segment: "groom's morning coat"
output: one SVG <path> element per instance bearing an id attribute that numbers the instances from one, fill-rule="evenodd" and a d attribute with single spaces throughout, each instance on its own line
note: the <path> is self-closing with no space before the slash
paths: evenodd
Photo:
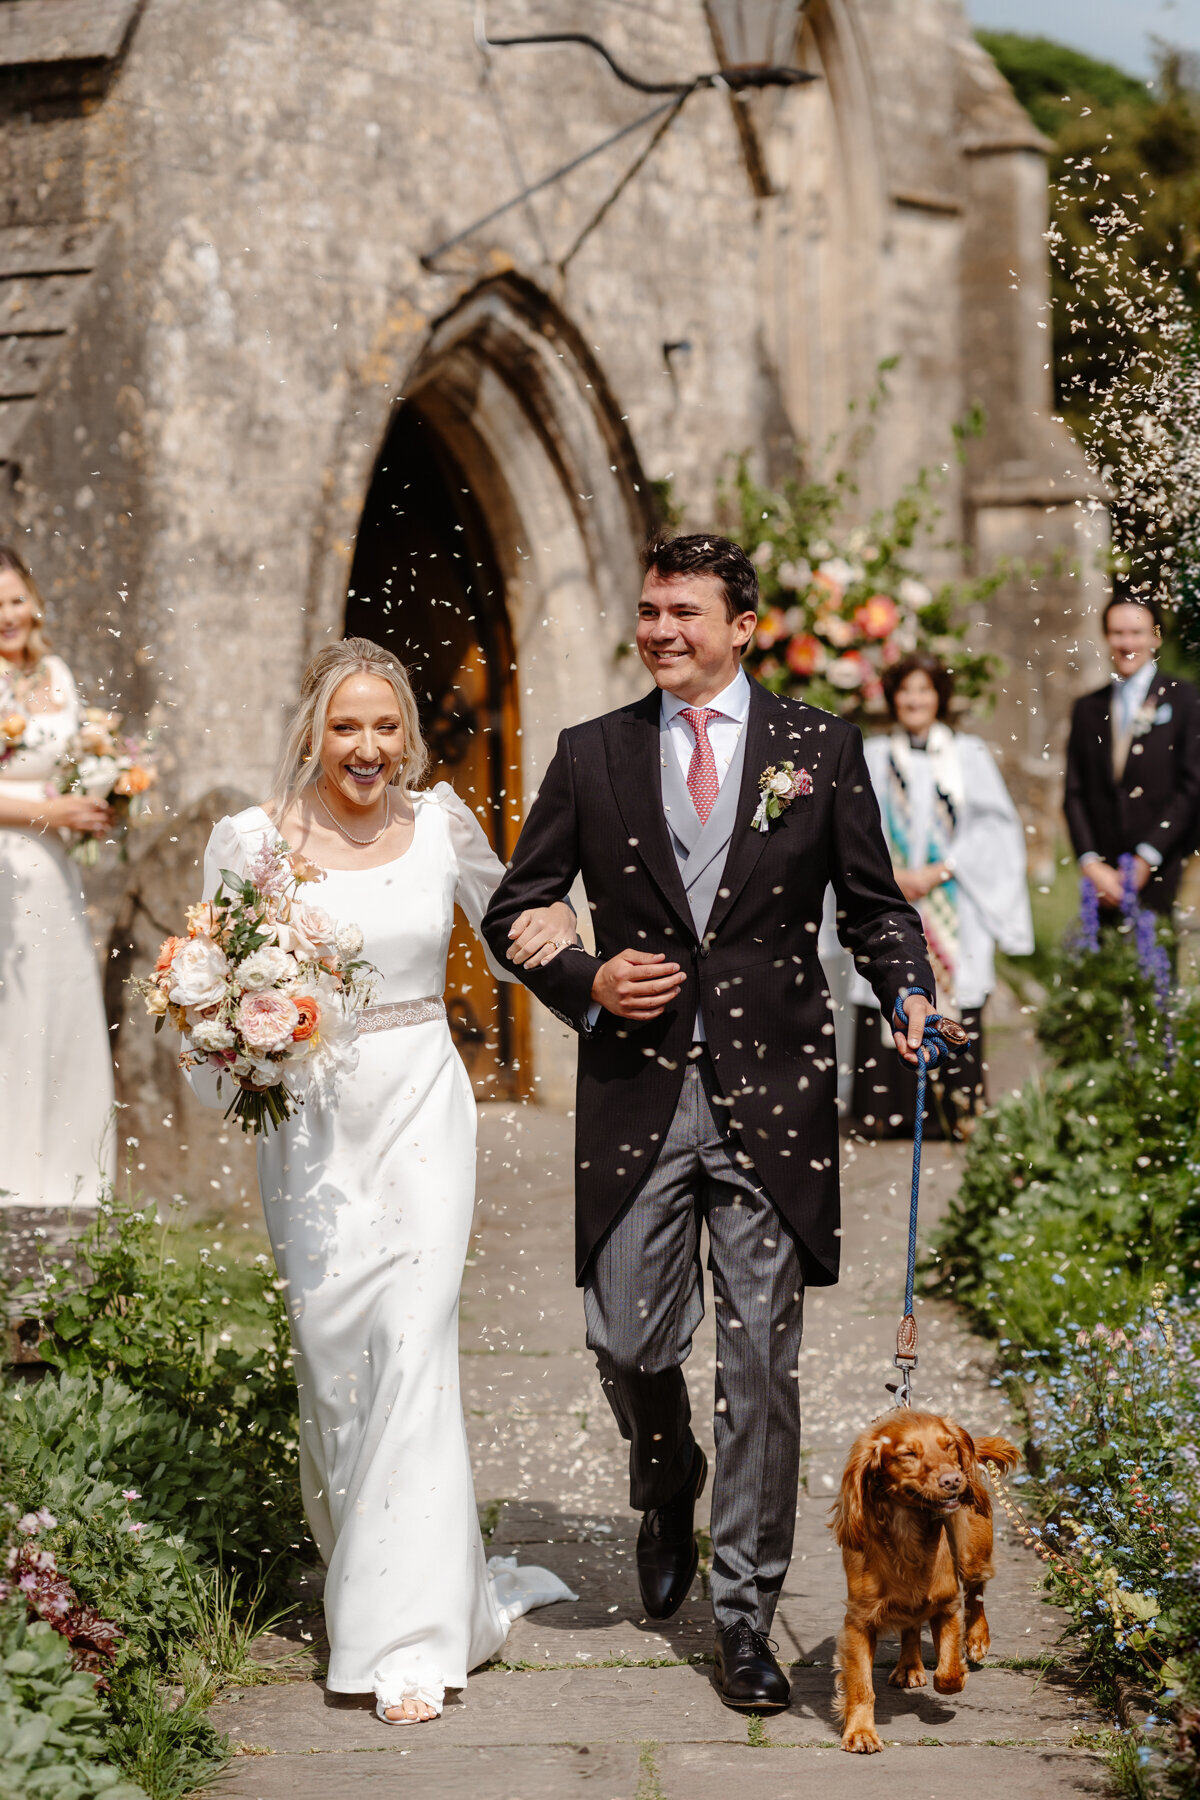
<path id="1" fill-rule="evenodd" d="M 779 698 L 752 681 L 737 808 L 721 878 L 700 937 L 664 813 L 658 689 L 633 705 L 564 731 L 482 928 L 497 958 L 506 957 L 509 927 L 523 909 L 552 903 L 583 873 L 598 954 L 571 949 L 520 978 L 555 1014 L 580 1031 L 576 1129 L 577 1265 L 580 1280 L 595 1247 L 652 1167 L 676 1109 L 698 1006 L 733 1133 L 800 1244 L 807 1282 L 826 1286 L 837 1279 L 840 1235 L 834 1027 L 816 944 L 826 885 L 834 883 L 840 934 L 889 1015 L 902 987 L 934 989 L 919 919 L 896 887 L 857 727 L 802 702 Z M 680 995 L 652 1022 L 641 1024 L 604 1012 L 588 1031 L 592 981 L 601 962 L 628 948 L 664 953 L 687 973 Z M 812 791 L 793 800 L 765 834 L 751 828 L 763 769 L 787 760 L 811 775 Z"/>

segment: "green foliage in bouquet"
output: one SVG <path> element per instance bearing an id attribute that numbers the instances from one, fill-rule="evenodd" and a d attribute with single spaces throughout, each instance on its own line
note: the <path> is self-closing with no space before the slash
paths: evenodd
<path id="1" fill-rule="evenodd" d="M 47 1266 L 22 1302 L 27 1310 L 36 1303 L 35 1284 L 46 1296 L 42 1357 L 64 1377 L 52 1401 L 48 1383 L 22 1402 L 29 1429 L 54 1446 L 64 1478 L 72 1470 L 140 1488 L 147 1496 L 146 1516 L 170 1530 L 184 1530 L 199 1553 L 216 1556 L 219 1540 L 224 1557 L 258 1574 L 267 1568 L 275 1592 L 307 1537 L 299 1500 L 296 1397 L 286 1317 L 273 1265 L 263 1256 L 252 1269 L 225 1267 L 207 1250 L 187 1256 L 170 1226 L 156 1223 L 156 1210 L 112 1199 L 74 1247 L 74 1262 Z M 120 1396 L 132 1389 L 144 1414 L 138 1426 Z M 39 1425 L 42 1395 L 59 1416 L 42 1430 Z"/>
<path id="2" fill-rule="evenodd" d="M 933 473 L 923 469 L 890 509 L 879 512 L 868 525 L 851 527 L 845 520 L 855 489 L 850 468 L 842 468 L 829 479 L 792 477 L 773 489 L 756 482 L 742 458 L 726 498 L 736 514 L 730 533 L 757 566 L 761 596 L 759 628 L 744 658 L 745 668 L 772 691 L 801 696 L 814 704 L 856 719 L 884 715 L 881 678 L 885 668 L 918 648 L 938 654 L 954 672 L 958 694 L 968 701 L 985 696 L 1000 666 L 996 657 L 968 647 L 969 612 L 992 596 L 1012 572 L 1004 568 L 980 580 L 946 581 L 932 588 L 913 567 L 918 542 L 932 537 L 938 514 Z"/>

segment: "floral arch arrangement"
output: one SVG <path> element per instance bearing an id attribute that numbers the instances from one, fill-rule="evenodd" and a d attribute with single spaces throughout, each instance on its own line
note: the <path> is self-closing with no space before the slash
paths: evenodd
<path id="1" fill-rule="evenodd" d="M 990 598 L 1012 572 L 1007 567 L 980 579 L 928 583 L 909 561 L 918 538 L 931 535 L 938 513 L 929 472 L 923 470 L 890 509 L 877 513 L 868 526 L 848 526 L 845 516 L 855 488 L 844 470 L 829 482 L 791 478 L 775 490 L 755 482 L 743 457 L 727 495 L 737 511 L 731 534 L 757 566 L 761 595 L 759 627 L 744 659 L 747 670 L 773 691 L 797 696 L 863 723 L 886 715 L 881 678 L 886 668 L 918 648 L 937 654 L 954 672 L 959 704 L 986 697 L 1001 666 L 999 657 L 969 647 L 970 610 Z"/>

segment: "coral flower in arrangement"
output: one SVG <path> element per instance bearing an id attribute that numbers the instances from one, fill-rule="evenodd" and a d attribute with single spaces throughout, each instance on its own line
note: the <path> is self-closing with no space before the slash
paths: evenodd
<path id="1" fill-rule="evenodd" d="M 117 795 L 123 797 L 131 797 L 145 793 L 153 785 L 156 778 L 154 772 L 140 765 L 135 765 L 118 773 L 112 791 Z"/>
<path id="2" fill-rule="evenodd" d="M 26 724 L 26 720 L 24 716 L 18 713 L 12 713 L 5 717 L 0 724 L 0 733 L 8 743 L 14 743 L 22 738 Z"/>
<path id="3" fill-rule="evenodd" d="M 771 607 L 760 617 L 755 635 L 755 641 L 758 648 L 765 650 L 770 648 L 787 634 L 787 624 L 783 611 L 777 607 Z"/>
<path id="4" fill-rule="evenodd" d="M 810 676 L 820 673 L 826 663 L 826 653 L 823 646 L 816 637 L 810 634 L 801 634 L 792 638 L 787 647 L 785 658 L 788 667 L 796 676 Z"/>
<path id="5" fill-rule="evenodd" d="M 320 1018 L 320 1008 L 317 1001 L 310 996 L 293 996 L 293 1003 L 299 1015 L 299 1021 L 292 1033 L 292 1041 L 297 1042 L 307 1041 L 316 1031 Z"/>
<path id="6" fill-rule="evenodd" d="M 175 956 L 187 940 L 181 936 L 169 936 L 161 944 L 157 954 L 155 966 L 155 974 L 165 973 L 169 968 Z"/>
<path id="7" fill-rule="evenodd" d="M 895 602 L 888 596 L 876 593 L 855 610 L 855 621 L 865 637 L 882 641 L 891 635 L 899 622 L 900 614 Z"/>

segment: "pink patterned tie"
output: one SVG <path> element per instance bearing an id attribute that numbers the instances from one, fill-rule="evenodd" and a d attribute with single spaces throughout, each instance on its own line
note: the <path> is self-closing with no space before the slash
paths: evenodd
<path id="1" fill-rule="evenodd" d="M 718 796 L 719 786 L 714 755 L 707 734 L 708 721 L 721 715 L 712 709 L 682 708 L 681 714 L 693 731 L 695 743 L 687 774 L 687 785 L 700 820 L 706 824 Z"/>

